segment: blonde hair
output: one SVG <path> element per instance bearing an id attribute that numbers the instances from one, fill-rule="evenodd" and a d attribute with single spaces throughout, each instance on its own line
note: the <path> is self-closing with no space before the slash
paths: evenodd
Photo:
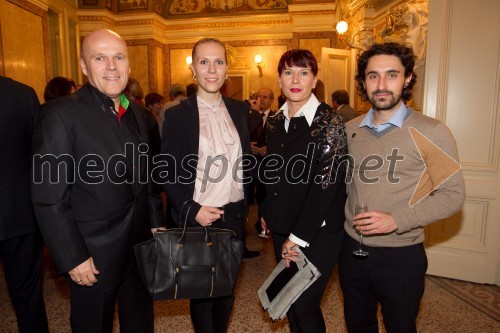
<path id="1" fill-rule="evenodd" d="M 218 39 L 211 37 L 205 37 L 196 42 L 192 50 L 192 58 L 194 62 L 194 60 L 196 56 L 196 51 L 199 46 L 205 44 L 211 43 L 215 43 L 223 47 L 224 51 L 224 53 L 226 64 L 227 62 L 227 55 L 226 48 L 224 43 Z"/>

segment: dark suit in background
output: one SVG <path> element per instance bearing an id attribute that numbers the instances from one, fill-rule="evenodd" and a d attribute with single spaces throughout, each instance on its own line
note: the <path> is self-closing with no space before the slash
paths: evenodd
<path id="1" fill-rule="evenodd" d="M 337 110 L 338 113 L 342 116 L 344 123 L 345 123 L 361 115 L 348 104 L 342 104 Z"/>
<path id="2" fill-rule="evenodd" d="M 354 109 L 350 105 L 350 99 L 349 92 L 344 89 L 340 89 L 334 91 L 331 96 L 332 100 L 332 105 L 335 110 L 341 115 L 344 122 L 345 123 L 361 115 Z"/>
<path id="3" fill-rule="evenodd" d="M 35 92 L 32 88 L 8 78 L 0 77 L 0 99 L 2 103 L 0 115 L 0 181 L 0 258 L 4 266 L 6 280 L 10 296 L 15 309 L 20 332 L 48 332 L 46 315 L 41 286 L 42 252 L 42 243 L 32 206 L 30 190 L 31 178 L 31 143 L 34 124 L 39 108 L 39 102 Z"/>
<path id="4" fill-rule="evenodd" d="M 51 182 L 47 170 L 50 165 L 52 177 L 58 169 L 58 165 L 53 161 L 44 166 L 43 162 L 50 157 L 39 158 L 35 156 L 34 169 L 33 202 L 41 230 L 59 271 L 65 273 L 92 257 L 99 274 L 97 283 L 91 287 L 82 286 L 68 279 L 71 292 L 71 322 L 73 331 L 92 332 L 112 332 L 115 302 L 118 302 L 120 325 L 125 332 L 152 332 L 152 302 L 144 287 L 136 266 L 132 246 L 152 237 L 150 227 L 162 225 L 161 201 L 158 196 L 152 195 L 148 181 L 148 169 L 141 167 L 148 158 L 143 144 L 148 142 L 146 114 L 141 106 L 131 100 L 126 112 L 119 121 L 109 108 L 111 100 L 90 84 L 86 84 L 75 94 L 52 101 L 44 105 L 34 135 L 34 154 L 72 157 L 67 159 L 68 168 L 59 168 L 59 180 Z M 131 150 L 125 151 L 125 143 L 130 144 Z"/>
<path id="5" fill-rule="evenodd" d="M 266 128 L 264 120 L 264 113 L 254 110 L 250 110 L 248 118 L 248 123 L 251 142 L 255 142 L 255 146 L 259 148 L 267 146 L 266 132 Z M 266 190 L 265 185 L 261 182 L 257 176 L 257 172 L 254 172 L 255 176 L 249 187 L 248 196 L 248 204 L 253 204 L 255 199 L 259 208 L 260 208 L 266 196 Z M 255 223 L 255 228 L 259 234 L 263 231 L 260 222 L 261 215 L 259 209 L 257 221 Z M 259 164 L 262 162 L 263 156 L 256 154 L 254 154 L 257 164 L 254 171 L 258 171 Z M 269 111 L 269 116 L 272 116 L 273 111 Z"/>

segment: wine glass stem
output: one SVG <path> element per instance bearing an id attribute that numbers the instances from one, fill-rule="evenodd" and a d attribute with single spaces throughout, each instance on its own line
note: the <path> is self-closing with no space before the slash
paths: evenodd
<path id="1" fill-rule="evenodd" d="M 362 250 L 362 247 L 363 235 L 364 234 L 360 233 L 359 242 L 359 249 Z"/>

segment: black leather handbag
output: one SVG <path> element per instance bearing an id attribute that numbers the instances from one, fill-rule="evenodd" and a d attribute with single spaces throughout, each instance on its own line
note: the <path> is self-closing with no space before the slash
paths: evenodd
<path id="1" fill-rule="evenodd" d="M 135 253 L 139 269 L 144 283 L 149 293 L 154 300 L 163 299 L 180 299 L 205 298 L 231 295 L 235 286 L 244 248 L 243 242 L 237 239 L 233 231 L 226 229 L 199 227 L 187 227 L 187 217 L 192 206 L 191 200 L 182 228 L 175 228 L 155 233 L 154 238 L 134 246 Z"/>

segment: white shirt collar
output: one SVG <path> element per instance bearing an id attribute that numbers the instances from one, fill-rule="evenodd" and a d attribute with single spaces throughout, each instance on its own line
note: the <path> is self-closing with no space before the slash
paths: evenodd
<path id="1" fill-rule="evenodd" d="M 311 96 L 307 103 L 293 116 L 296 117 L 304 116 L 309 126 L 311 126 L 318 107 L 321 104 L 314 94 L 311 94 Z M 282 110 L 285 117 L 289 123 L 290 119 L 288 107 L 288 102 L 287 102 L 285 103 L 284 103 L 280 110 Z"/>

